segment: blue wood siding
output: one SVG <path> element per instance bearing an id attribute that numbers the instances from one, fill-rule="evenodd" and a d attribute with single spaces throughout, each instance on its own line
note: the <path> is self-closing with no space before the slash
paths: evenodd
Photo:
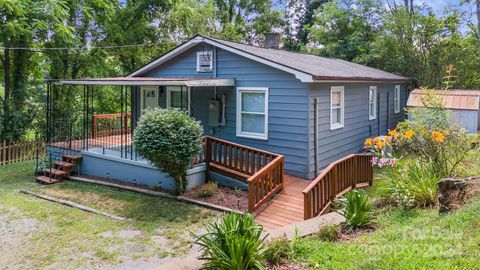
<path id="1" fill-rule="evenodd" d="M 294 77 L 295 76 L 221 49 L 215 49 L 216 56 L 212 73 L 196 73 L 196 52 L 203 47 L 196 47 L 152 70 L 142 76 L 151 76 L 151 77 L 224 77 L 224 78 L 236 78 L 236 87 L 219 87 L 216 89 L 217 99 L 220 99 L 223 94 L 227 94 L 226 125 L 217 129 L 208 129 L 208 101 L 213 98 L 215 90 L 212 87 L 192 88 L 191 93 L 191 112 L 194 117 L 201 121 L 204 126 L 206 134 L 243 144 L 278 153 L 285 155 L 286 172 L 288 174 L 306 178 L 309 171 L 308 149 L 309 151 L 308 108 L 309 96 L 308 86 Z M 269 87 L 269 133 L 268 140 L 241 138 L 236 136 L 236 87 Z"/>
<path id="2" fill-rule="evenodd" d="M 314 123 L 314 110 L 313 99 L 318 97 L 318 109 L 317 113 L 318 117 L 317 142 L 317 149 L 318 169 L 320 170 L 332 162 L 349 154 L 361 152 L 364 140 L 370 136 L 385 135 L 389 129 L 394 128 L 398 122 L 404 120 L 404 107 L 406 103 L 406 89 L 405 84 L 401 84 L 401 109 L 400 113 L 394 114 L 394 90 L 395 84 L 375 83 L 315 83 L 310 86 L 310 114 L 309 118 L 310 140 L 310 147 L 309 154 L 310 166 L 309 176 L 313 177 L 315 174 Z M 344 127 L 336 130 L 330 130 L 330 86 L 344 86 L 344 99 L 345 103 L 344 122 Z M 377 118 L 369 121 L 368 100 L 369 86 L 377 86 Z"/>

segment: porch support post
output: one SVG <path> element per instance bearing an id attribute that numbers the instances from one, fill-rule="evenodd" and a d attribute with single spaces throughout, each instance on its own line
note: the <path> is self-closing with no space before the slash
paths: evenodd
<path id="1" fill-rule="evenodd" d="M 130 86 L 130 151 L 130 159 L 133 160 L 133 137 L 134 129 L 136 125 L 135 116 L 136 118 L 136 97 L 134 89 L 134 86 Z"/>

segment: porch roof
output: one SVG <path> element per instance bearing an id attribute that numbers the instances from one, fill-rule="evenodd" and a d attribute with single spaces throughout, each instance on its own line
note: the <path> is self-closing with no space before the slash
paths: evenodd
<path id="1" fill-rule="evenodd" d="M 168 78 L 146 77 L 112 77 L 108 78 L 95 78 L 73 79 L 67 79 L 53 80 L 53 83 L 59 85 L 93 85 L 116 86 L 114 85 L 123 86 L 142 86 L 146 85 L 155 86 L 188 86 L 192 87 L 213 86 L 235 86 L 235 79 L 231 78 Z"/>

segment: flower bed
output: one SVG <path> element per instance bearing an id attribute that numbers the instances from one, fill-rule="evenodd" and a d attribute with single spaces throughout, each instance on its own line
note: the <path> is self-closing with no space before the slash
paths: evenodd
<path id="1" fill-rule="evenodd" d="M 200 186 L 183 193 L 183 196 L 197 200 L 221 206 L 235 210 L 242 211 L 247 211 L 248 203 L 248 194 L 246 191 L 239 189 L 234 189 L 227 187 L 219 186 L 216 184 L 211 182 Z"/>

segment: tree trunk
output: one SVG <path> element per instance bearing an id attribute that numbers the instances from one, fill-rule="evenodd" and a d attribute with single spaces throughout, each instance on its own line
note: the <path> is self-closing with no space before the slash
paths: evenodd
<path id="1" fill-rule="evenodd" d="M 477 34 L 478 46 L 480 50 L 480 0 L 476 0 L 476 8 L 477 24 Z"/>
<path id="2" fill-rule="evenodd" d="M 9 114 L 10 110 L 9 109 L 10 104 L 9 104 L 11 92 L 11 77 L 10 73 L 11 69 L 10 60 L 10 49 L 6 49 L 10 46 L 9 45 L 8 39 L 5 35 L 3 42 L 5 47 L 4 52 L 3 69 L 4 67 L 4 87 L 3 110 L 3 115 L 2 122 L 3 120 L 2 126 L 3 130 L 1 135 L 5 140 L 5 134 L 7 130 L 9 130 L 8 126 L 9 118 L 10 120 Z"/>

